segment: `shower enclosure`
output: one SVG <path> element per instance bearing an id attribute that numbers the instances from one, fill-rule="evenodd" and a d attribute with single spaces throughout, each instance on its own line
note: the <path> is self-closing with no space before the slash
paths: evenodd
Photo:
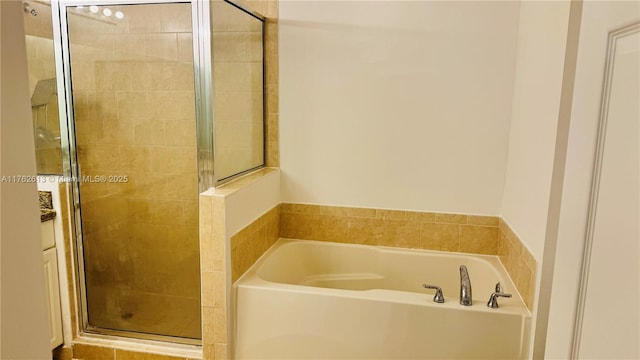
<path id="1" fill-rule="evenodd" d="M 198 234 L 198 196 L 201 191 L 264 165 L 263 114 L 263 19 L 229 2 L 187 1 L 89 1 L 62 0 L 52 2 L 61 111 L 61 132 L 64 174 L 71 181 L 83 332 L 196 344 L 201 340 L 199 239 Z"/>

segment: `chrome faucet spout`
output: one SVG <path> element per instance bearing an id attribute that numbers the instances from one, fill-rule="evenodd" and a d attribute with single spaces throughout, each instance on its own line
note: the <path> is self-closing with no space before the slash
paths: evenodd
<path id="1" fill-rule="evenodd" d="M 464 265 L 460 265 L 460 304 L 466 306 L 472 306 L 472 291 L 470 279 L 468 273 L 467 267 Z"/>

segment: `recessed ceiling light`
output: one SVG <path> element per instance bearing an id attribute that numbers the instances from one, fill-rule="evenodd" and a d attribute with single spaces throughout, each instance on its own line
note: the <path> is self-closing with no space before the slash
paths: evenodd
<path id="1" fill-rule="evenodd" d="M 89 7 L 91 13 L 98 13 L 99 9 L 98 6 L 94 5 L 93 5 L 91 7 L 90 5 L 90 9 Z"/>
<path id="2" fill-rule="evenodd" d="M 107 17 L 111 16 L 112 14 L 112 10 L 108 8 L 104 8 L 103 11 L 103 15 Z"/>

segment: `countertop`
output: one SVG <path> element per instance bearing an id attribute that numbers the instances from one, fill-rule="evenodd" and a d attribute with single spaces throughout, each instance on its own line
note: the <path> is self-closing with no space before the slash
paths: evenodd
<path id="1" fill-rule="evenodd" d="M 53 211 L 52 196 L 51 192 L 45 191 L 39 191 L 40 216 L 41 222 L 52 220 L 56 217 L 56 213 L 54 209 Z"/>

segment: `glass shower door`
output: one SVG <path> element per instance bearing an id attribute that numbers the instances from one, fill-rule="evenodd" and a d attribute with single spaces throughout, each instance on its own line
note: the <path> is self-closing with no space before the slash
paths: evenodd
<path id="1" fill-rule="evenodd" d="M 138 333 L 140 337 L 174 337 L 176 341 L 189 343 L 201 338 L 200 313 L 200 278 L 198 228 L 198 177 L 191 3 L 167 3 L 124 5 L 101 5 L 88 1 L 85 6 L 66 6 L 66 13 L 72 94 L 76 160 L 80 176 L 78 188 L 81 218 L 85 308 L 85 330 L 103 333 Z"/>

